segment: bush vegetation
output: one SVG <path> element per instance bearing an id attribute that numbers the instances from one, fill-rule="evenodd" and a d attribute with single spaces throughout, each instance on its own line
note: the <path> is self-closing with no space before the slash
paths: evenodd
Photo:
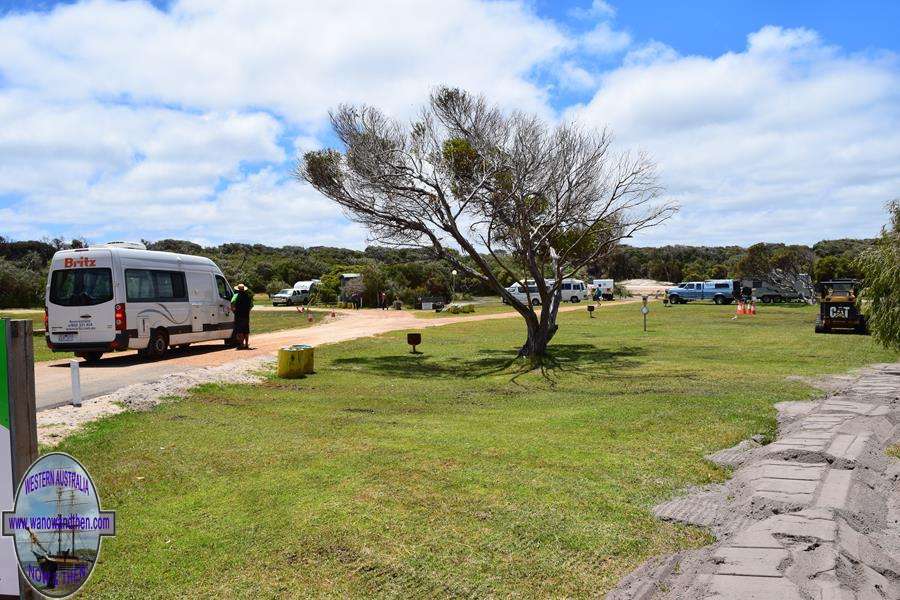
<path id="1" fill-rule="evenodd" d="M 345 272 L 357 272 L 363 275 L 363 305 L 377 306 L 379 292 L 386 292 L 390 300 L 397 298 L 410 307 L 422 296 L 438 296 L 450 300 L 454 280 L 449 266 L 422 250 L 388 248 L 371 246 L 362 251 L 320 246 L 311 247 L 287 246 L 278 248 L 257 244 L 228 243 L 205 248 L 191 241 L 168 239 L 145 243 L 150 249 L 208 256 L 217 263 L 232 283 L 242 282 L 255 291 L 272 293 L 301 280 L 321 279 L 319 301 L 331 304 L 339 300 L 339 275 Z M 742 277 L 748 269 L 748 249 L 739 247 L 665 246 L 657 248 L 622 246 L 607 260 L 589 266 L 583 275 L 585 279 L 610 277 L 619 280 L 642 278 L 673 281 L 726 277 Z M 50 259 L 58 249 L 84 246 L 85 240 L 13 241 L 0 236 L 0 308 L 23 307 L 40 307 Z M 814 254 L 816 278 L 859 276 L 853 260 L 864 249 L 872 246 L 876 240 L 827 240 L 810 247 L 799 246 Z M 455 277 L 455 293 L 460 297 L 492 294 L 478 280 L 460 274 Z M 762 244 L 768 254 L 776 257 L 779 249 L 790 248 L 777 244 Z"/>

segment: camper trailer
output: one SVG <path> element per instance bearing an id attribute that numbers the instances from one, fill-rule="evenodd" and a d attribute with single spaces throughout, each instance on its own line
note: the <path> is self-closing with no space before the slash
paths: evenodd
<path id="1" fill-rule="evenodd" d="M 155 358 L 161 358 L 170 347 L 183 347 L 196 342 L 215 340 L 231 341 L 234 326 L 231 308 L 232 289 L 217 265 L 208 258 L 166 252 L 148 251 L 143 244 L 115 242 L 86 248 L 59 251 L 53 256 L 46 286 L 45 305 L 46 344 L 53 352 L 71 352 L 90 361 L 96 361 L 106 352 L 133 349 Z"/>

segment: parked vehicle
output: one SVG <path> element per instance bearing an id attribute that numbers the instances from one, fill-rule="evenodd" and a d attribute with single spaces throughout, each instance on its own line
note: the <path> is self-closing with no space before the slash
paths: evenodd
<path id="1" fill-rule="evenodd" d="M 299 289 L 288 288 L 279 291 L 271 297 L 273 307 L 274 306 L 283 306 L 304 305 L 308 303 L 309 298 L 308 294 L 303 294 Z"/>
<path id="2" fill-rule="evenodd" d="M 716 304 L 730 304 L 740 296 L 741 285 L 739 281 L 729 280 L 709 280 L 700 282 L 688 282 L 680 283 L 676 286 L 667 289 L 666 293 L 671 304 L 682 304 L 693 301 L 702 300 L 711 300 Z"/>
<path id="3" fill-rule="evenodd" d="M 609 301 L 614 299 L 614 291 L 615 283 L 613 279 L 594 279 L 592 283 L 594 287 L 593 299 L 596 300 L 601 300 L 600 299 Z"/>
<path id="4" fill-rule="evenodd" d="M 829 333 L 835 330 L 853 331 L 864 334 L 868 332 L 868 326 L 865 315 L 861 314 L 857 305 L 857 297 L 860 286 L 860 281 L 852 279 L 839 279 L 819 282 L 816 286 L 820 304 L 820 309 L 815 326 L 815 333 Z"/>
<path id="5" fill-rule="evenodd" d="M 232 289 L 217 265 L 207 258 L 166 252 L 149 251 L 141 244 L 116 242 L 87 248 L 59 251 L 53 256 L 46 286 L 45 337 L 48 347 L 55 352 L 71 352 L 90 361 L 98 361 L 104 352 L 133 349 L 155 358 L 161 358 L 171 346 L 183 347 L 195 342 L 221 339 L 231 344 L 234 322 L 231 306 Z"/>
<path id="6" fill-rule="evenodd" d="M 314 291 L 320 280 L 310 280 L 308 281 L 299 281 L 295 283 L 293 288 L 283 289 L 272 296 L 272 302 L 273 306 L 281 306 L 304 305 L 308 304 Z"/>
<path id="7" fill-rule="evenodd" d="M 562 301 L 575 303 L 589 299 L 590 295 L 587 286 L 583 280 L 567 278 L 563 280 L 560 289 Z M 507 291 L 516 298 L 522 302 L 537 306 L 541 304 L 537 286 L 534 282 L 527 281 L 524 286 L 519 284 L 514 284 L 508 287 Z M 548 288 L 553 286 L 555 280 L 549 279 L 545 281 Z"/>
<path id="8" fill-rule="evenodd" d="M 766 280 L 754 279 L 747 279 L 742 281 L 742 288 L 750 290 L 750 297 L 754 300 L 766 303 L 776 303 L 780 302 L 801 300 L 803 296 L 794 289 L 776 285 L 775 283 Z"/>

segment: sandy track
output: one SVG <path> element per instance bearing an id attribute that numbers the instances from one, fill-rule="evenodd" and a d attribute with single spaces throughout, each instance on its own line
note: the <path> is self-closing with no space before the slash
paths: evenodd
<path id="1" fill-rule="evenodd" d="M 328 317 L 324 323 L 301 329 L 287 330 L 251 336 L 252 349 L 246 351 L 224 348 L 222 342 L 211 342 L 192 345 L 189 349 L 173 351 L 165 360 L 151 362 L 137 356 L 135 352 L 118 353 L 105 358 L 95 365 L 80 364 L 83 399 L 88 399 L 110 393 L 129 385 L 153 381 L 168 375 L 204 367 L 214 367 L 261 356 L 275 354 L 279 348 L 293 344 L 323 345 L 400 330 L 429 328 L 462 322 L 491 320 L 518 317 L 515 312 L 422 319 L 407 311 L 384 311 L 375 309 L 337 310 L 335 319 Z M 71 402 L 69 360 L 38 363 L 35 367 L 37 406 L 39 411 Z M 560 308 L 560 312 L 585 310 L 585 305 L 568 305 Z"/>

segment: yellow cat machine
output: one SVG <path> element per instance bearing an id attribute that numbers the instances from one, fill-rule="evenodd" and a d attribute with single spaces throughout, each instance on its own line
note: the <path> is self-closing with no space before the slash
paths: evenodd
<path id="1" fill-rule="evenodd" d="M 836 279 L 817 283 L 816 287 L 819 299 L 820 311 L 816 321 L 815 329 L 816 333 L 829 333 L 833 331 L 849 331 L 864 334 L 868 332 L 865 316 L 860 313 L 856 298 L 860 288 L 860 281 L 852 279 Z"/>

